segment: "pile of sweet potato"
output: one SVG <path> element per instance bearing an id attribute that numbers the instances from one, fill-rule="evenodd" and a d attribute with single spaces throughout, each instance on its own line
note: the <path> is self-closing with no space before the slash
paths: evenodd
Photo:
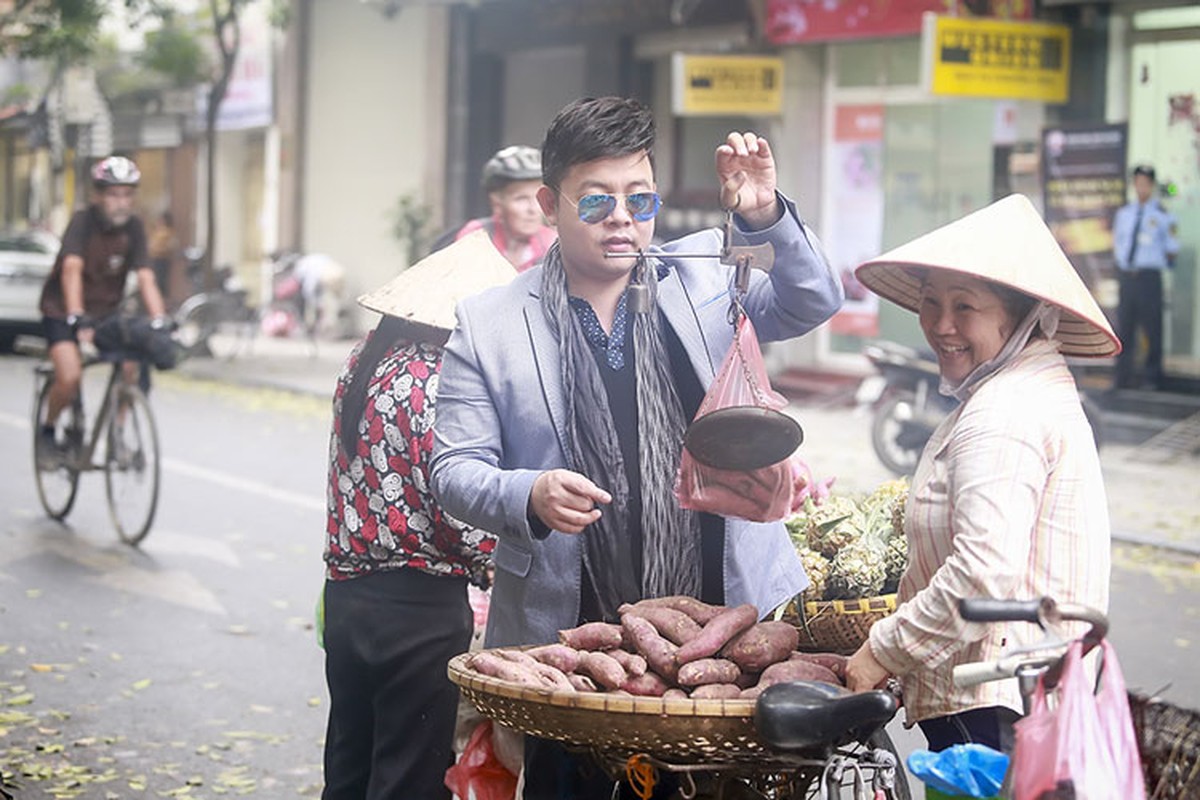
<path id="1" fill-rule="evenodd" d="M 757 622 L 757 610 L 751 604 L 733 607 L 713 606 L 684 595 L 645 600 L 620 607 L 621 624 L 593 622 L 559 632 L 559 643 L 525 649 L 503 648 L 479 651 L 468 660 L 469 667 L 482 674 L 541 689 L 586 692 L 604 692 L 672 698 L 754 698 L 771 684 L 796 680 L 815 680 L 843 686 L 846 657 L 834 654 L 797 653 L 798 630 L 788 622 Z"/>

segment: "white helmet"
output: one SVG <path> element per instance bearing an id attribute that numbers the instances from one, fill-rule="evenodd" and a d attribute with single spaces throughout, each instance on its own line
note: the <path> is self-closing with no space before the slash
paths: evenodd
<path id="1" fill-rule="evenodd" d="M 491 192 L 515 181 L 540 180 L 542 176 L 541 157 L 539 150 L 527 146 L 513 145 L 500 150 L 484 165 L 482 181 L 485 190 Z"/>
<path id="2" fill-rule="evenodd" d="M 133 161 L 121 156 L 110 156 L 96 163 L 92 168 L 92 177 L 93 185 L 97 187 L 122 186 L 137 186 L 140 180 L 140 171 Z"/>

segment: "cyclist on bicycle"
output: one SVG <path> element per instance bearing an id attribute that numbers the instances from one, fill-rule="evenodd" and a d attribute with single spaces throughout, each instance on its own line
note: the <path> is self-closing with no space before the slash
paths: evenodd
<path id="1" fill-rule="evenodd" d="M 537 148 L 515 145 L 501 149 L 484 165 L 482 182 L 491 207 L 491 216 L 472 220 L 456 231 L 443 235 L 431 248 L 436 251 L 478 229 L 486 230 L 497 248 L 519 272 L 540 262 L 557 236 L 555 229 L 547 226 L 537 201 L 536 194 L 542 183 L 541 155 Z"/>
<path id="2" fill-rule="evenodd" d="M 87 208 L 76 212 L 67 226 L 55 264 L 42 290 L 40 306 L 50 359 L 54 369 L 54 382 L 41 432 L 43 448 L 39 451 L 46 461 L 62 459 L 66 446 L 55 439 L 55 423 L 60 413 L 78 394 L 82 371 L 81 343 L 94 344 L 96 322 L 116 312 L 124 294 L 127 276 L 134 269 L 141 298 L 155 329 L 166 329 L 165 306 L 147 252 L 147 240 L 142 220 L 132 210 L 141 173 L 133 161 L 120 156 L 109 156 L 92 167 L 94 201 Z M 128 365 L 125 379 L 134 380 L 137 365 Z"/>

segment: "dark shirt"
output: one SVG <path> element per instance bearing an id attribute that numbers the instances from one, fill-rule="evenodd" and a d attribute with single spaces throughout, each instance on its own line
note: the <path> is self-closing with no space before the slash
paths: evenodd
<path id="1" fill-rule="evenodd" d="M 40 302 L 40 312 L 47 317 L 62 318 L 67 315 L 61 281 L 64 258 L 69 254 L 83 258 L 83 300 L 85 313 L 94 317 L 104 317 L 116 311 L 124 294 L 128 270 L 148 267 L 146 235 L 140 219 L 134 215 L 125 225 L 115 228 L 109 225 L 94 205 L 74 213 L 63 236 L 62 245 L 53 269 L 44 286 Z"/>
<path id="2" fill-rule="evenodd" d="M 569 302 L 583 329 L 599 368 L 621 450 L 630 491 L 629 533 L 637 571 L 640 575 L 642 567 L 641 495 L 636 386 L 632 315 L 626 313 L 626 295 L 622 295 L 614 320 L 612 336 L 605 334 L 592 307 L 584 299 L 572 297 Z M 716 515 L 701 513 L 702 565 L 701 599 L 712 604 L 724 604 L 723 562 L 724 540 L 724 520 Z M 693 368 L 681 341 L 665 317 L 658 313 L 665 336 L 672 375 L 687 421 L 693 418 L 704 397 L 704 389 Z M 600 620 L 600 615 L 595 594 L 585 569 L 581 594 L 581 621 Z"/>

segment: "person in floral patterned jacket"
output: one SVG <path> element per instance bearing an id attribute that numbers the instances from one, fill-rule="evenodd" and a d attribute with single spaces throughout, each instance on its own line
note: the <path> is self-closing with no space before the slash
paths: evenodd
<path id="1" fill-rule="evenodd" d="M 327 491 L 326 583 L 324 593 L 324 640 L 330 707 L 324 757 L 324 800 L 379 800 L 399 797 L 450 798 L 443 774 L 452 763 L 458 691 L 446 676 L 448 659 L 468 649 L 474 622 L 467 591 L 469 581 L 486 589 L 495 536 L 450 517 L 439 508 L 428 489 L 428 462 L 443 346 L 454 324 L 454 306 L 460 298 L 509 281 L 517 273 L 480 232 L 424 259 L 381 288 L 362 297 L 358 303 L 385 316 L 352 351 L 338 379 L 334 400 Z"/>

